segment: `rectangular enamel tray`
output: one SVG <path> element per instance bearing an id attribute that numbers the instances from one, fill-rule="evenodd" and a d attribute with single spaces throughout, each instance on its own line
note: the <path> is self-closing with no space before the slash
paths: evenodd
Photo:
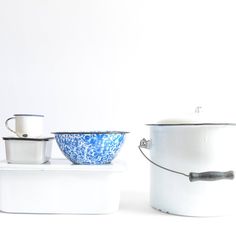
<path id="1" fill-rule="evenodd" d="M 117 161 L 107 165 L 73 165 L 68 160 L 60 159 L 55 159 L 47 163 L 41 165 L 23 164 L 8 164 L 4 161 L 0 161 L 0 211 L 4 212 L 21 213 L 55 213 L 78 214 L 105 214 L 115 212 L 119 207 L 121 174 L 124 170 L 124 163 Z"/>

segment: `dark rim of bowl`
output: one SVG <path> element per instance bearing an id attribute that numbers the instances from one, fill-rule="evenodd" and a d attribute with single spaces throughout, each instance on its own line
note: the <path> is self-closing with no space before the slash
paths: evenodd
<path id="1" fill-rule="evenodd" d="M 39 138 L 28 138 L 14 137 L 2 137 L 3 140 L 17 140 L 32 141 L 48 141 L 54 139 L 54 137 Z"/>
<path id="2" fill-rule="evenodd" d="M 52 134 L 126 134 L 130 132 L 122 131 L 82 131 L 80 132 L 52 132 Z"/>
<path id="3" fill-rule="evenodd" d="M 14 114 L 14 116 L 29 116 L 40 117 L 44 117 L 44 115 L 34 114 Z"/>

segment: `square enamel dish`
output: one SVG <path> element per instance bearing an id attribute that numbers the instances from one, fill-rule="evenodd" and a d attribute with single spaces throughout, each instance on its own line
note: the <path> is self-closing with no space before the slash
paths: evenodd
<path id="1" fill-rule="evenodd" d="M 4 161 L 0 162 L 0 211 L 12 213 L 53 213 L 76 214 L 105 214 L 117 211 L 119 207 L 120 193 L 120 186 L 121 174 L 124 170 L 124 165 L 120 162 L 115 162 L 111 164 L 98 166 L 92 165 L 73 165 L 68 160 L 56 159 L 42 165 L 23 165 L 8 164 Z"/>
<path id="2" fill-rule="evenodd" d="M 17 164 L 41 164 L 46 162 L 50 160 L 51 156 L 52 146 L 53 137 L 45 138 L 29 138 L 7 137 L 3 137 L 3 140 L 5 140 L 6 158 L 6 159 L 8 163 Z"/>

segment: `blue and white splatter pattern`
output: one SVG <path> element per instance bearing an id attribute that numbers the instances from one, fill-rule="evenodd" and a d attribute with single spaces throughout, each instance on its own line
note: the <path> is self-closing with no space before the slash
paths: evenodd
<path id="1" fill-rule="evenodd" d="M 109 132 L 111 133 L 55 133 L 55 137 L 58 145 L 60 149 L 67 158 L 75 164 L 95 164 L 97 165 L 110 163 L 115 157 L 118 151 L 122 145 L 124 141 L 125 137 L 125 132 L 113 132 L 115 133 Z"/>

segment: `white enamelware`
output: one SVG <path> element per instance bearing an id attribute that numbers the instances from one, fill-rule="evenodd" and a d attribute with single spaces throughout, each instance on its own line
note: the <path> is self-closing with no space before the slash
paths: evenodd
<path id="1" fill-rule="evenodd" d="M 8 164 L 5 162 L 0 162 L 0 211 L 14 213 L 54 213 L 77 214 L 105 214 L 117 211 L 119 207 L 120 195 L 120 187 L 121 175 L 124 170 L 124 164 L 118 161 L 105 165 L 75 165 L 64 159 L 52 159 L 50 162 L 42 165 L 22 165 Z"/>
<path id="2" fill-rule="evenodd" d="M 41 137 L 43 134 L 43 125 L 44 117 L 43 115 L 23 114 L 16 114 L 12 117 L 8 118 L 5 122 L 5 124 L 6 128 L 15 134 L 19 137 L 23 137 L 26 138 L 26 137 L 30 138 L 34 138 Z M 15 120 L 15 129 L 10 128 L 8 122 L 11 120 Z"/>
<path id="3" fill-rule="evenodd" d="M 51 156 L 52 148 L 52 144 L 53 138 L 49 137 L 50 138 L 29 138 L 7 137 L 3 137 L 5 143 L 6 159 L 8 163 L 17 164 L 41 164 L 46 162 L 50 160 Z"/>
<path id="4" fill-rule="evenodd" d="M 236 169 L 236 124 L 230 123 L 200 123 L 188 121 L 179 120 L 163 121 L 153 124 L 149 124 L 150 130 L 150 140 L 143 139 L 140 143 L 139 149 L 151 163 L 150 172 L 150 203 L 152 207 L 168 213 L 189 216 L 215 216 L 231 214 L 236 208 L 236 183 L 234 176 Z M 150 149 L 150 158 L 142 150 L 142 148 Z"/>

